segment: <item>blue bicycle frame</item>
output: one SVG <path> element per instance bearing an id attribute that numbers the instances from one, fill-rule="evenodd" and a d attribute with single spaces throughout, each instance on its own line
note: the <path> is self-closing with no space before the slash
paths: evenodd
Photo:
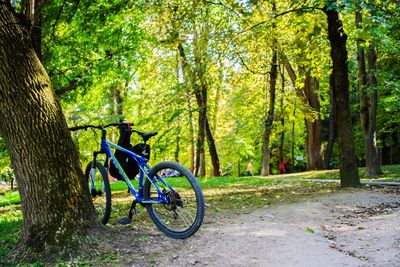
<path id="1" fill-rule="evenodd" d="M 152 178 L 149 175 L 151 168 L 147 163 L 148 159 L 118 145 L 109 141 L 103 136 L 101 140 L 101 152 L 105 152 L 107 159 L 110 158 L 112 163 L 114 164 L 120 174 L 127 185 L 130 191 L 135 197 L 138 203 L 148 204 L 155 203 L 168 204 L 169 201 L 164 193 L 160 189 L 158 185 L 153 180 L 154 178 L 162 182 L 166 186 L 173 192 L 175 192 L 171 186 L 166 182 L 164 178 L 156 174 L 156 176 Z M 113 148 L 121 151 L 127 154 L 136 161 L 139 168 L 139 183 L 138 190 L 136 190 L 125 172 L 119 162 L 110 148 Z M 158 192 L 158 196 L 157 200 L 152 200 L 144 199 L 143 192 L 143 186 L 144 178 L 148 179 L 157 191 Z"/>

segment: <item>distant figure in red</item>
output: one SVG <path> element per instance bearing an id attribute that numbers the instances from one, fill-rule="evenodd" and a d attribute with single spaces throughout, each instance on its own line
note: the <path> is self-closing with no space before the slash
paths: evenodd
<path id="1" fill-rule="evenodd" d="M 280 162 L 279 165 L 279 170 L 280 174 L 282 174 L 286 173 L 285 163 L 284 162 Z"/>
<path id="2" fill-rule="evenodd" d="M 279 166 L 279 170 L 280 174 L 285 174 L 286 172 L 286 168 L 287 168 L 289 164 L 288 161 L 284 160 L 283 162 L 280 162 L 278 168 Z"/>

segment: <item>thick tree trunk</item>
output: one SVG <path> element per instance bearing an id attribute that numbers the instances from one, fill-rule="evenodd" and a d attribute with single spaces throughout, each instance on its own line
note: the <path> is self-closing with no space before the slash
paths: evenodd
<path id="1" fill-rule="evenodd" d="M 24 219 L 24 223 L 20 238 L 11 255 L 14 259 L 27 261 L 41 259 L 50 259 L 76 253 L 77 247 L 87 242 L 88 230 L 96 224 L 97 219 L 80 166 L 79 160 L 60 106 L 54 95 L 50 81 L 33 48 L 31 40 L 26 30 L 19 25 L 4 2 L 0 2 L 0 131 L 5 138 L 7 149 L 11 157 L 21 198 L 21 207 Z"/>
<path id="2" fill-rule="evenodd" d="M 331 50 L 331 57 L 333 65 L 332 73 L 334 98 L 336 105 L 336 123 L 338 140 L 340 155 L 340 168 L 341 186 L 345 187 L 350 186 L 360 186 L 360 181 L 357 166 L 357 160 L 355 154 L 354 140 L 351 117 L 351 113 L 349 99 L 349 84 L 347 58 L 347 51 L 346 44 L 347 36 L 344 32 L 342 23 L 336 10 L 325 8 L 325 12 L 327 16 L 328 26 L 328 38 L 330 42 Z M 333 3 L 334 1 L 329 1 Z"/>
<path id="3" fill-rule="evenodd" d="M 319 86 L 319 82 L 317 78 L 311 76 L 310 72 L 306 72 L 304 91 L 308 105 L 317 116 L 311 119 L 307 118 L 305 121 L 307 135 L 306 142 L 307 164 L 307 170 L 319 170 L 323 169 L 322 146 L 322 131 L 320 111 Z"/>
<path id="4" fill-rule="evenodd" d="M 332 167 L 330 163 L 332 158 L 334 142 L 336 137 L 336 122 L 335 124 L 336 117 L 335 113 L 336 111 L 336 107 L 333 95 L 333 79 L 331 74 L 330 77 L 330 99 L 329 120 L 329 127 L 328 140 L 324 155 L 324 163 L 325 169 L 331 169 Z"/>
<path id="5" fill-rule="evenodd" d="M 267 176 L 270 172 L 269 168 L 270 158 L 270 136 L 272 131 L 272 127 L 274 122 L 275 100 L 276 96 L 276 82 L 278 73 L 277 68 L 277 48 L 273 48 L 271 64 L 270 78 L 269 89 L 269 106 L 265 120 L 262 151 L 262 163 L 261 176 Z"/>

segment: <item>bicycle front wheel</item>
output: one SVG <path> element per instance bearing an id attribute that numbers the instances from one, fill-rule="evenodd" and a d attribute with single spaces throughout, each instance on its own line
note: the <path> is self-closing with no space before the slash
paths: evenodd
<path id="1" fill-rule="evenodd" d="M 153 203 L 145 205 L 152 220 L 159 229 L 169 237 L 182 239 L 193 235 L 200 227 L 203 221 L 205 210 L 204 197 L 201 189 L 195 177 L 183 166 L 174 162 L 161 162 L 153 167 L 149 172 L 149 176 L 152 182 L 147 178 L 144 185 L 144 199 L 149 200 L 158 201 L 159 192 L 166 196 L 169 204 Z"/>
<path id="2" fill-rule="evenodd" d="M 106 169 L 103 166 L 99 161 L 94 162 L 90 162 L 86 167 L 85 172 L 85 177 L 89 187 L 90 193 L 92 197 L 93 204 L 96 210 L 96 212 L 102 224 L 106 225 L 110 217 L 111 211 L 111 193 L 110 186 Z"/>

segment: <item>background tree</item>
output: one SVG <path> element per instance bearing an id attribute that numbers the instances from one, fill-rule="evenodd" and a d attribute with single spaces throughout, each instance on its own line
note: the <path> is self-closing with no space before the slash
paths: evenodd
<path id="1" fill-rule="evenodd" d="M 328 21 L 328 37 L 331 46 L 332 72 L 333 95 L 336 106 L 336 123 L 340 156 L 340 167 L 341 185 L 345 187 L 348 186 L 359 186 L 360 182 L 358 172 L 354 144 L 353 128 L 351 118 L 352 118 L 350 109 L 349 96 L 349 84 L 347 59 L 347 48 L 346 46 L 347 36 L 344 31 L 342 22 L 339 17 L 339 14 L 337 10 L 336 1 L 330 1 L 324 8 Z"/>

